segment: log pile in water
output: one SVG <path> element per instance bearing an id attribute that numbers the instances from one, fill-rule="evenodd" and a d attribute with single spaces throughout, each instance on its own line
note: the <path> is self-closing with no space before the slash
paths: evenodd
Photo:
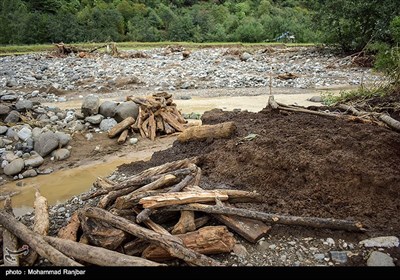
<path id="1" fill-rule="evenodd" d="M 264 236 L 274 224 L 279 224 L 353 231 L 363 231 L 362 225 L 358 222 L 328 218 L 310 217 L 300 217 L 260 212 L 236 207 L 234 204 L 240 202 L 260 203 L 263 199 L 261 195 L 255 192 L 230 189 L 216 189 L 204 190 L 201 186 L 201 170 L 197 165 L 199 159 L 195 157 L 176 161 L 153 167 L 127 178 L 123 181 L 115 182 L 99 178 L 94 184 L 98 189 L 87 198 L 100 197 L 97 206 L 85 206 L 76 211 L 66 225 L 59 230 L 57 237 L 47 236 L 48 222 L 47 204 L 44 198 L 37 192 L 36 212 L 40 217 L 35 218 L 35 227 L 31 230 L 16 219 L 10 212 L 10 206 L 5 210 L 0 210 L 0 225 L 4 228 L 4 232 L 14 238 L 13 245 L 6 245 L 18 250 L 17 241 L 31 252 L 35 252 L 57 266 L 97 265 L 102 266 L 153 266 L 168 265 L 171 259 L 178 259 L 190 265 L 199 266 L 221 266 L 220 262 L 214 259 L 210 255 L 232 252 L 237 242 L 233 232 L 254 243 Z M 4 251 L 4 263 L 10 265 L 22 265 L 26 262 L 19 262 Z M 154 113 L 166 107 L 145 107 L 147 113 Z"/>

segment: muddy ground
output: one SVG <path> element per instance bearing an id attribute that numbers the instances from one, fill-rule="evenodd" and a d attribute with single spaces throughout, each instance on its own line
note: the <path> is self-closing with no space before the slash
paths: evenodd
<path id="1" fill-rule="evenodd" d="M 308 216 L 354 220 L 362 222 L 368 231 L 364 234 L 325 230 L 313 230 L 297 227 L 275 226 L 270 235 L 328 237 L 349 239 L 355 242 L 370 236 L 393 235 L 400 236 L 400 222 L 398 215 L 400 208 L 400 141 L 399 134 L 381 126 L 376 125 L 351 122 L 343 119 L 334 119 L 301 113 L 282 114 L 265 109 L 259 113 L 243 112 L 227 112 L 220 110 L 207 111 L 202 118 L 203 124 L 212 124 L 233 120 L 237 126 L 237 133 L 229 139 L 208 139 L 202 142 L 192 142 L 184 145 L 175 140 L 172 148 L 154 154 L 150 161 L 121 165 L 118 170 L 125 174 L 134 174 L 146 168 L 170 161 L 193 156 L 200 156 L 200 166 L 203 172 L 201 186 L 208 189 L 226 187 L 259 192 L 264 196 L 264 202 L 260 204 L 244 204 L 239 206 L 267 212 L 301 216 Z M 251 141 L 241 140 L 246 136 L 253 132 L 258 136 Z M 350 265 L 365 265 L 364 260 L 355 258 Z M 398 248 L 391 253 L 392 257 L 399 257 L 400 251 Z"/>

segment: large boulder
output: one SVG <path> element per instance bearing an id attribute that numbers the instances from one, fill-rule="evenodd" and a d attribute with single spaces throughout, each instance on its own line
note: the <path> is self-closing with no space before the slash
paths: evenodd
<path id="1" fill-rule="evenodd" d="M 49 154 L 59 146 L 59 137 L 54 133 L 50 131 L 43 133 L 39 136 L 34 145 L 34 149 L 40 156 L 44 157 Z"/>
<path id="2" fill-rule="evenodd" d="M 107 118 L 108 117 L 113 118 L 116 112 L 116 109 L 118 105 L 116 102 L 110 101 L 105 101 L 100 105 L 99 112 L 102 115 Z"/>
<path id="3" fill-rule="evenodd" d="M 135 103 L 132 101 L 126 101 L 128 102 L 123 102 L 118 105 L 116 109 L 115 119 L 119 122 L 120 122 L 123 120 L 128 117 L 132 117 L 135 119 L 137 118 L 139 111 L 139 106 Z"/>
<path id="4" fill-rule="evenodd" d="M 390 267 L 395 266 L 394 262 L 392 257 L 382 252 L 377 251 L 373 251 L 370 255 L 367 261 L 367 266 L 377 267 L 379 266 Z"/>
<path id="5" fill-rule="evenodd" d="M 84 116 L 89 116 L 98 114 L 100 103 L 100 98 L 96 95 L 94 95 L 90 94 L 84 98 L 81 108 L 81 111 Z"/>
<path id="6" fill-rule="evenodd" d="M 4 167 L 4 174 L 11 176 L 18 174 L 24 169 L 24 160 L 21 158 L 19 158 L 14 160 Z"/>

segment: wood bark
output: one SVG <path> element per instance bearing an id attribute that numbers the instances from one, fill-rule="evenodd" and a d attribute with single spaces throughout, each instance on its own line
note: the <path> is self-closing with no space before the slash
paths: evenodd
<path id="1" fill-rule="evenodd" d="M 228 200 L 228 195 L 222 194 L 215 192 L 176 192 L 174 193 L 167 193 L 155 196 L 143 198 L 138 202 L 145 208 L 153 208 L 151 209 L 162 207 L 173 205 L 177 205 L 184 204 L 199 202 L 210 202 L 214 201 L 218 199 L 222 201 Z"/>
<path id="2" fill-rule="evenodd" d="M 150 140 L 153 141 L 155 140 L 156 136 L 156 132 L 157 128 L 154 115 L 151 111 L 149 118 L 149 132 Z"/>
<path id="3" fill-rule="evenodd" d="M 169 172 L 174 170 L 186 168 L 192 163 L 197 165 L 198 159 L 197 157 L 191 157 L 193 158 L 188 158 L 171 162 L 166 163 L 159 166 L 153 167 L 145 170 L 133 176 L 118 184 L 117 184 L 116 188 L 123 188 L 129 186 L 132 182 L 136 182 L 155 175 L 158 175 Z"/>
<path id="4" fill-rule="evenodd" d="M 149 260 L 141 258 L 126 255 L 114 251 L 99 247 L 87 245 L 69 240 L 46 236 L 44 238 L 47 242 L 66 255 L 75 259 L 76 259 L 100 266 L 158 266 L 163 265 Z"/>
<path id="5" fill-rule="evenodd" d="M 184 132 L 179 135 L 177 139 L 179 142 L 183 143 L 191 141 L 200 141 L 205 140 L 208 138 L 212 138 L 216 139 L 221 138 L 229 138 L 236 130 L 236 126 L 234 122 L 227 122 L 214 125 L 208 125 L 196 126 L 187 128 Z"/>
<path id="6" fill-rule="evenodd" d="M 395 130 L 400 132 L 400 122 L 392 118 L 388 115 L 384 114 L 379 114 L 378 119 L 385 123 L 387 125 L 391 128 Z"/>
<path id="7" fill-rule="evenodd" d="M 268 226 L 261 221 L 236 216 L 222 215 L 215 214 L 212 216 L 221 222 L 251 243 L 255 243 L 264 236 L 268 233 L 271 228 L 272 227 Z"/>
<path id="8" fill-rule="evenodd" d="M 149 242 L 138 238 L 135 239 L 135 240 L 128 242 L 124 244 L 123 249 L 124 253 L 131 256 L 138 256 L 142 254 L 142 253 L 150 244 Z"/>
<path id="9" fill-rule="evenodd" d="M 144 223 L 144 224 L 154 231 L 161 234 L 170 235 L 170 233 L 164 228 L 158 224 L 154 222 L 149 218 L 148 218 L 142 222 Z M 139 214 L 140 212 L 140 210 L 136 207 L 133 208 L 133 209 L 136 214 Z"/>
<path id="10" fill-rule="evenodd" d="M 116 198 L 115 207 L 119 209 L 125 209 L 130 207 L 134 205 L 134 201 L 136 200 L 139 193 L 157 189 L 170 186 L 175 183 L 179 180 L 176 176 L 168 174 L 164 175 L 158 179 L 148 184 L 126 194 L 127 195 L 120 196 Z"/>
<path id="11" fill-rule="evenodd" d="M 214 206 L 196 203 L 196 204 L 181 205 L 165 207 L 164 209 L 170 211 L 179 211 L 183 210 L 198 211 L 215 214 L 234 215 L 254 219 L 273 224 L 280 224 L 312 227 L 351 231 L 361 232 L 365 230 L 360 222 L 355 222 L 330 218 L 304 217 L 275 214 L 236 208 L 232 207 Z"/>
<path id="12" fill-rule="evenodd" d="M 211 226 L 207 227 L 204 227 L 196 231 L 184 234 L 176 235 L 177 237 L 181 239 L 183 243 L 186 247 L 195 251 L 202 254 L 208 255 L 212 254 L 227 253 L 232 251 L 236 243 L 236 241 L 232 233 L 229 232 L 225 226 Z M 142 256 L 147 259 L 156 260 L 167 260 L 173 258 L 167 251 L 160 247 L 156 245 L 151 245 L 143 251 Z"/>
<path id="13" fill-rule="evenodd" d="M 104 209 L 108 207 L 110 205 L 119 197 L 130 193 L 137 189 L 142 185 L 140 184 L 136 185 L 133 185 L 133 186 L 117 190 L 111 191 L 108 194 L 101 198 L 97 205 L 97 207 L 104 208 Z"/>
<path id="14" fill-rule="evenodd" d="M 90 244 L 91 244 L 108 249 L 113 250 L 117 248 L 127 239 L 128 235 L 122 230 L 111 226 L 95 219 L 89 218 L 83 215 L 79 211 L 78 215 L 83 232 L 88 239 Z"/>
<path id="15" fill-rule="evenodd" d="M 46 236 L 48 233 L 50 224 L 47 199 L 41 195 L 38 189 L 36 189 L 35 194 L 35 198 L 34 205 L 35 213 L 34 220 L 33 231 L 41 235 Z M 35 251 L 30 251 L 28 255 L 24 260 L 27 266 L 32 266 L 37 259 L 38 255 Z"/>
<path id="16" fill-rule="evenodd" d="M 196 226 L 194 216 L 194 212 L 192 211 L 181 211 L 180 214 L 181 214 L 180 218 L 178 222 L 174 227 L 171 233 L 174 235 L 180 234 L 184 234 L 188 232 L 191 232 L 196 230 Z"/>
<path id="17" fill-rule="evenodd" d="M 125 143 L 126 140 L 128 135 L 129 131 L 128 129 L 125 129 L 120 135 L 117 141 L 118 144 L 122 144 Z"/>
<path id="18" fill-rule="evenodd" d="M 35 213 L 33 231 L 42 235 L 47 235 L 49 230 L 50 222 L 49 220 L 48 205 L 47 199 L 43 196 L 40 193 L 38 189 L 37 190 L 36 188 L 34 205 Z"/>
<path id="19" fill-rule="evenodd" d="M 106 178 L 99 176 L 101 177 L 97 177 L 95 182 L 93 184 L 96 188 L 105 189 L 113 188 L 111 187 L 115 186 L 115 184 L 114 182 Z"/>
<path id="20" fill-rule="evenodd" d="M 160 234 L 142 227 L 127 220 L 121 217 L 116 216 L 100 208 L 93 207 L 89 207 L 82 210 L 83 214 L 89 217 L 101 220 L 125 231 L 137 237 L 148 241 L 158 245 L 165 249 L 173 256 L 183 260 L 192 265 L 207 266 L 220 266 L 221 264 L 217 261 L 196 252 L 185 247 L 180 239 L 171 235 Z"/>
<path id="21" fill-rule="evenodd" d="M 185 130 L 184 126 L 177 120 L 175 119 L 171 113 L 163 111 L 160 111 L 160 115 L 163 117 L 164 121 L 168 123 L 171 126 L 177 131 L 182 132 Z"/>
<path id="22" fill-rule="evenodd" d="M 28 245 L 30 250 L 33 250 L 43 257 L 47 259 L 53 264 L 57 266 L 82 266 L 79 263 L 69 258 L 53 247 L 46 242 L 40 234 L 34 232 L 28 228 L 11 215 L 4 211 L 0 211 L 0 224 L 4 226 L 8 230 L 18 237 Z"/>
<path id="23" fill-rule="evenodd" d="M 375 115 L 377 115 L 379 120 L 381 121 L 391 128 L 397 131 L 400 131 L 400 122 L 392 118 L 388 115 L 381 113 L 375 113 Z M 353 115 L 360 116 L 367 115 L 368 113 L 369 112 L 360 111 L 353 107 L 354 106 L 350 106 L 343 104 L 339 104 L 337 107 L 343 110 L 351 112 Z"/>
<path id="24" fill-rule="evenodd" d="M 4 266 L 19 266 L 20 264 L 20 257 L 18 254 L 14 254 L 19 250 L 18 238 L 12 233 L 8 230 L 4 229 L 2 233 L 3 243 L 2 241 L 3 255 L 3 262 Z M 11 198 L 8 196 L 4 202 L 4 210 L 9 214 L 13 216 L 14 216 L 12 206 Z"/>
<path id="25" fill-rule="evenodd" d="M 279 106 L 275 100 L 273 95 L 270 95 L 268 101 L 268 105 L 271 109 L 276 110 L 277 110 Z"/>
<path id="26" fill-rule="evenodd" d="M 109 130 L 108 135 L 109 138 L 113 138 L 115 137 L 126 129 L 130 126 L 135 123 L 135 121 L 133 117 L 127 117 L 122 121 Z"/>
<path id="27" fill-rule="evenodd" d="M 193 176 L 191 175 L 187 175 L 183 180 L 171 188 L 167 193 L 178 192 L 182 190 L 193 178 Z M 140 214 L 139 212 L 136 218 L 136 221 L 139 223 L 148 219 L 149 217 L 153 212 L 153 210 L 151 209 L 144 209 Z"/>
<path id="28" fill-rule="evenodd" d="M 78 231 L 80 227 L 80 221 L 78 216 L 78 212 L 75 211 L 71 217 L 67 225 L 66 225 L 59 230 L 57 235 L 59 238 L 73 241 L 77 241 L 77 237 Z"/>

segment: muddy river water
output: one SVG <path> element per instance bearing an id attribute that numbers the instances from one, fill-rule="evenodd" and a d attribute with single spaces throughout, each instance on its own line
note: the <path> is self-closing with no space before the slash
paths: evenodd
<path id="1" fill-rule="evenodd" d="M 2 191 L 18 191 L 19 193 L 13 196 L 12 201 L 15 214 L 20 215 L 32 210 L 33 206 L 35 187 L 39 188 L 41 192 L 48 200 L 49 205 L 61 203 L 69 199 L 73 196 L 89 190 L 95 180 L 99 176 L 108 176 L 121 164 L 142 160 L 148 160 L 155 151 L 168 148 L 172 143 L 174 138 L 167 141 L 163 141 L 162 145 L 145 150 L 124 155 L 123 157 L 111 156 L 103 161 L 95 162 L 74 168 L 60 170 L 47 175 L 41 175 L 36 177 L 23 179 L 23 186 L 17 186 L 18 181 L 13 181 L 2 186 Z M 232 110 L 236 108 L 253 112 L 257 112 L 264 108 L 268 99 L 268 95 L 259 95 L 255 96 L 231 96 L 209 97 L 199 97 L 195 96 L 188 100 L 175 100 L 179 109 L 184 113 L 203 113 L 208 110 L 215 108 L 227 110 Z M 320 93 L 319 91 L 309 89 L 297 94 L 274 94 L 276 101 L 288 104 L 297 104 L 303 106 L 318 105 L 319 103 L 307 101 L 307 99 Z M 60 107 L 62 109 L 80 108 L 82 99 L 74 99 L 70 101 L 59 103 L 43 104 Z M 113 98 L 102 98 L 102 101 L 109 100 L 117 100 L 115 97 Z M 340 90 L 335 89 L 336 93 Z"/>

